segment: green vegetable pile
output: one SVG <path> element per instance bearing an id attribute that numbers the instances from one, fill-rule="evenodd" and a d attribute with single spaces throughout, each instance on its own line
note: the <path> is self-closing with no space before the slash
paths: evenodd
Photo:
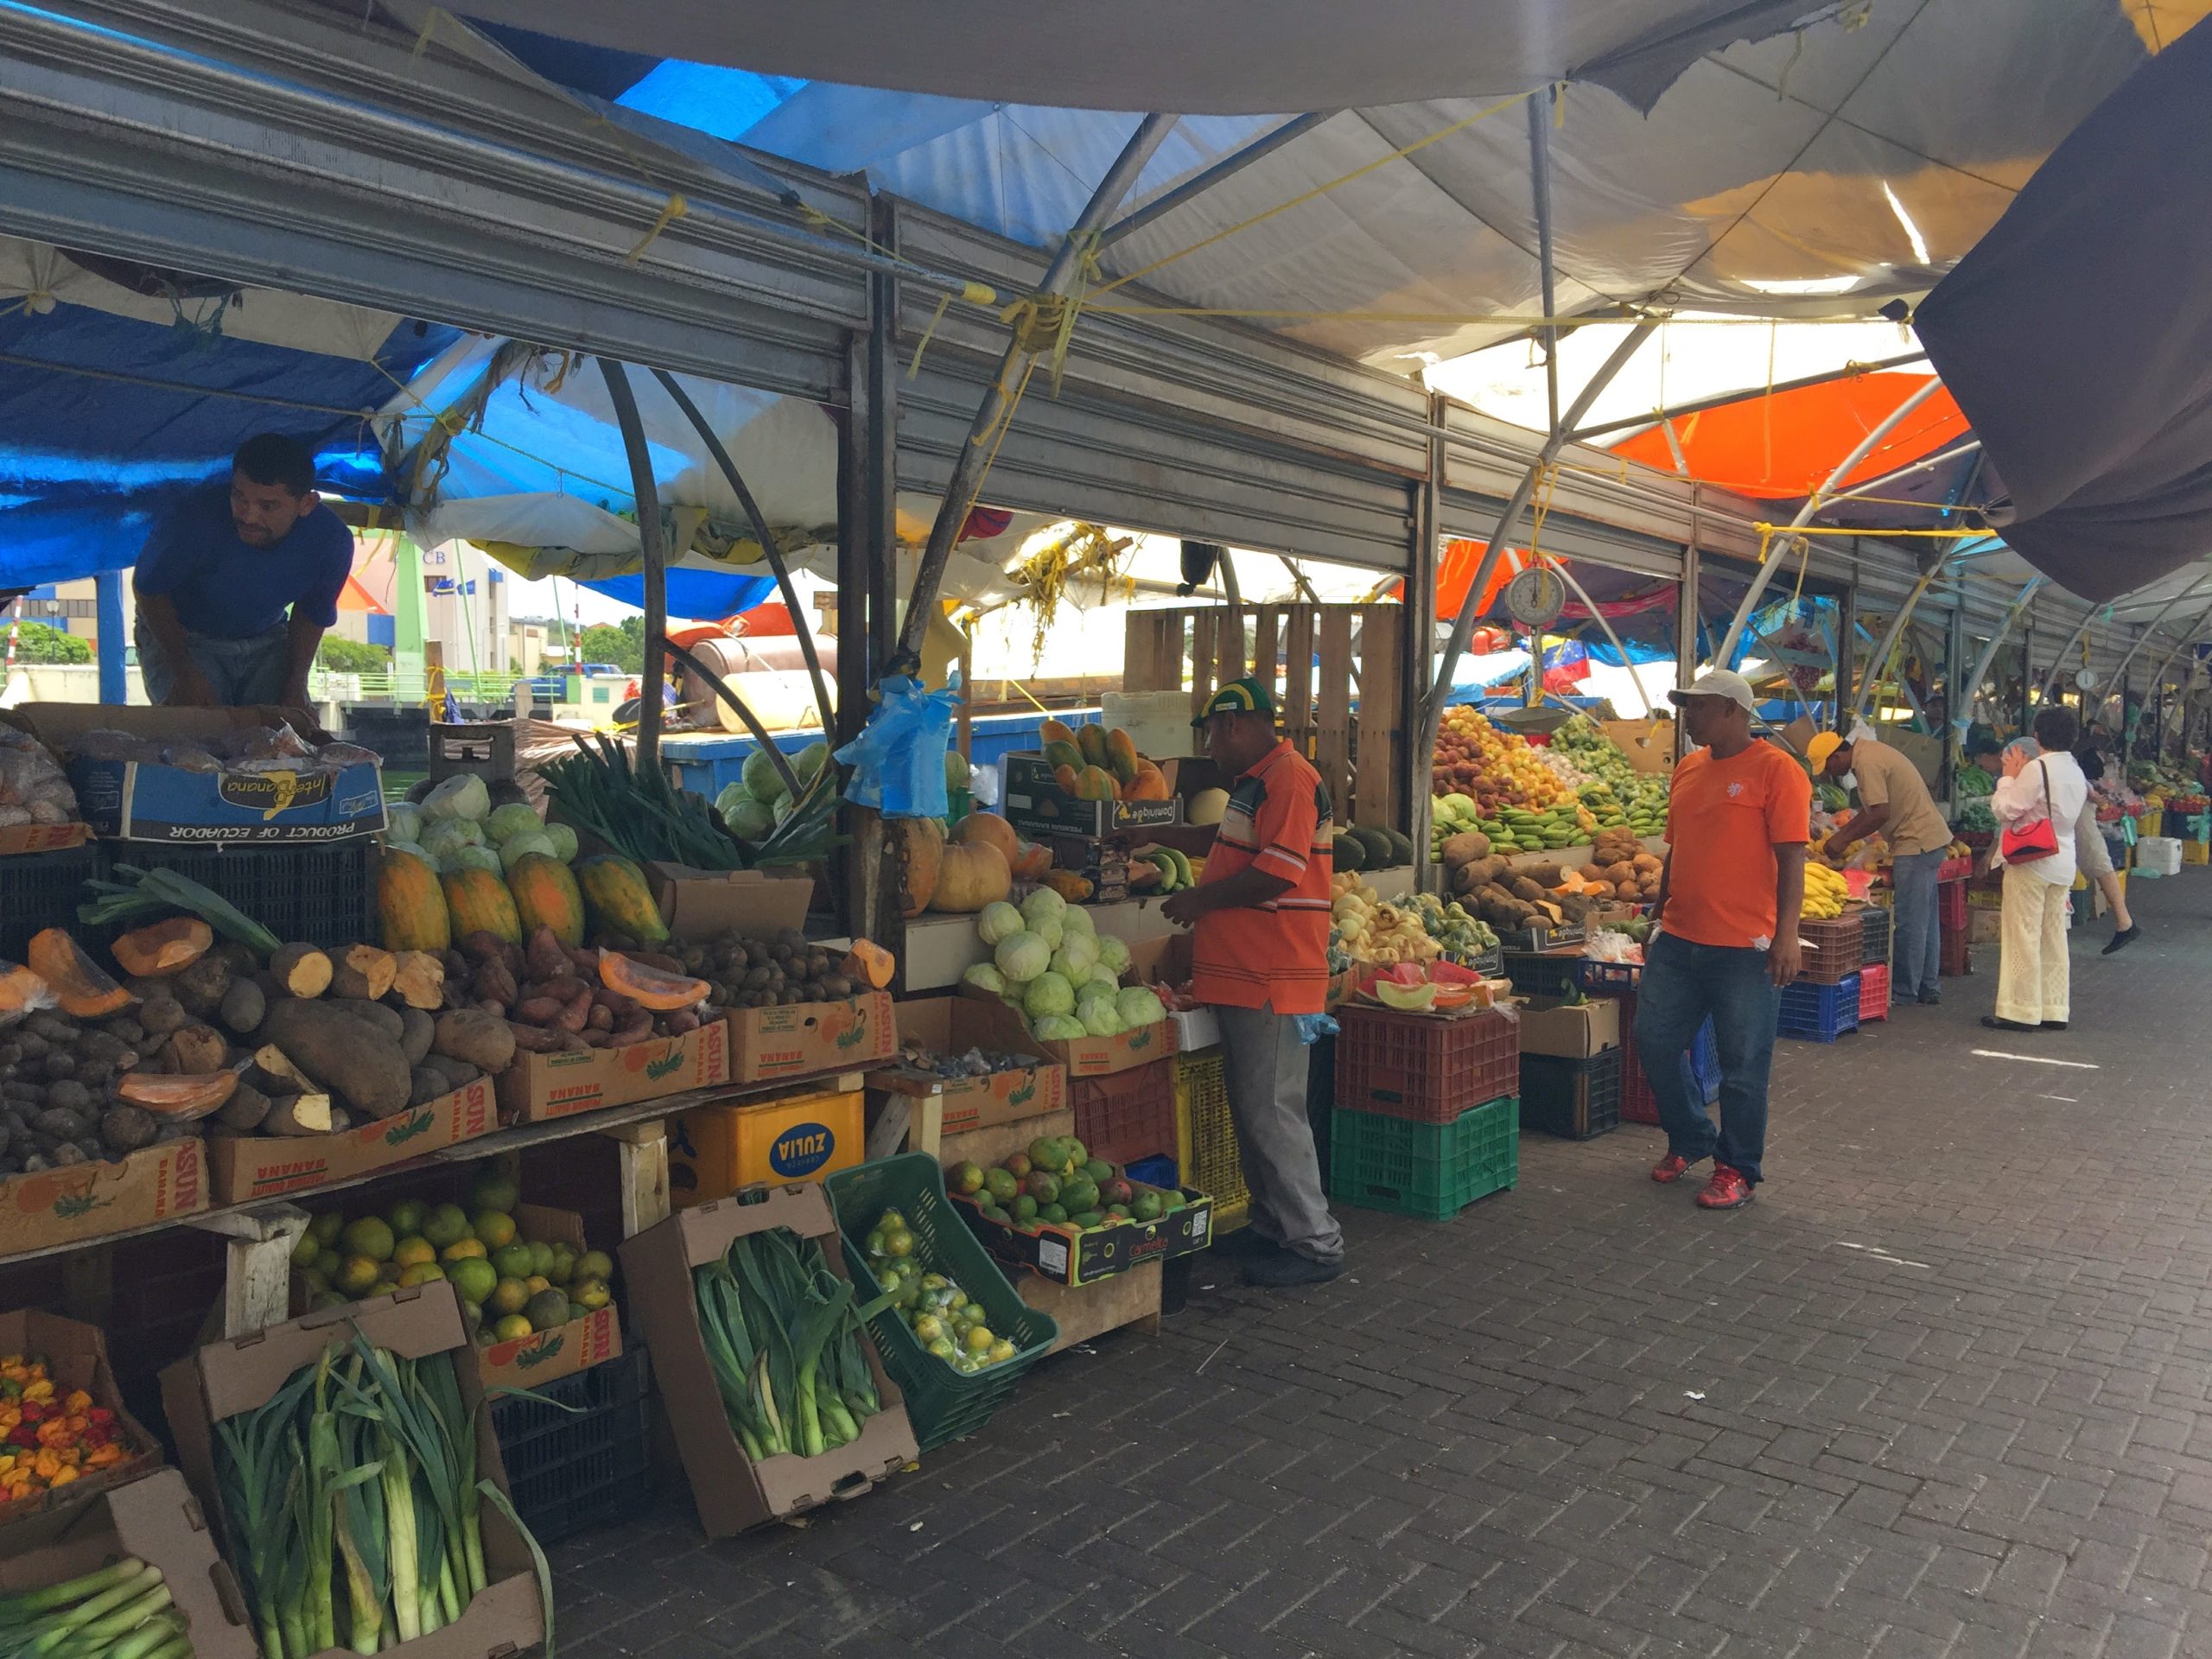
<path id="1" fill-rule="evenodd" d="M 810 862 L 824 857 L 833 844 L 830 826 L 837 799 L 836 770 L 819 762 L 797 800 L 766 808 L 771 821 L 759 837 L 747 838 L 702 797 L 676 786 L 664 767 L 637 769 L 626 745 L 602 734 L 595 744 L 579 734 L 576 754 L 544 762 L 539 768 L 568 823 L 589 830 L 613 849 L 638 861 L 662 861 L 712 871 Z M 758 752 L 746 764 L 746 777 L 753 777 Z M 774 777 L 772 763 L 765 763 L 767 775 Z"/>
<path id="2" fill-rule="evenodd" d="M 1669 779 L 1664 775 L 1638 772 L 1624 753 L 1587 715 L 1578 712 L 1571 716 L 1552 737 L 1552 747 L 1566 753 L 1593 781 L 1579 785 L 1576 794 L 1597 818 L 1599 829 L 1629 827 L 1640 836 L 1663 833 L 1667 810 Z"/>
<path id="3" fill-rule="evenodd" d="M 63 1584 L 0 1599 L 0 1650 L 16 1659 L 189 1659 L 194 1650 L 183 1621 L 171 1611 L 172 1596 L 160 1569 L 136 1558 L 127 1558 Z"/>
<path id="4" fill-rule="evenodd" d="M 1442 946 L 1443 958 L 1467 967 L 1484 953 L 1497 948 L 1498 937 L 1488 924 L 1469 913 L 1457 899 L 1447 903 L 1435 894 L 1423 893 L 1410 899 L 1409 906 L 1421 921 L 1428 935 Z"/>
<path id="5" fill-rule="evenodd" d="M 866 1256 L 879 1286 L 925 1349 L 962 1375 L 972 1375 L 1016 1357 L 1014 1343 L 989 1331 L 985 1310 L 949 1276 L 930 1269 L 918 1256 L 918 1243 L 900 1211 L 891 1208 L 880 1216 L 866 1236 Z"/>

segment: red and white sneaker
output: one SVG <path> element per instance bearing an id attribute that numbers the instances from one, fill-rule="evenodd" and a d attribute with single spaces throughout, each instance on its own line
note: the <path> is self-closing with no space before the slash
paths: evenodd
<path id="1" fill-rule="evenodd" d="M 1697 1194 L 1696 1202 L 1700 1207 L 1717 1210 L 1738 1208 L 1753 1200 L 1753 1189 L 1738 1171 L 1731 1166 L 1717 1164 L 1707 1186 Z"/>
<path id="2" fill-rule="evenodd" d="M 1670 1154 L 1651 1169 L 1650 1178 L 1655 1183 L 1672 1184 L 1679 1180 L 1689 1167 L 1689 1161 L 1678 1154 Z"/>

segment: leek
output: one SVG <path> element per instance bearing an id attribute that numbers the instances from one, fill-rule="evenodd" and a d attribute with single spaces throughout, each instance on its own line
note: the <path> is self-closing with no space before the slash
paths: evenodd
<path id="1" fill-rule="evenodd" d="M 119 881 L 88 880 L 86 885 L 102 895 L 79 906 L 79 918 L 95 925 L 133 925 L 181 910 L 199 917 L 220 935 L 247 945 L 264 962 L 282 947 L 282 941 L 259 922 L 244 913 L 210 888 L 172 871 L 119 864 L 113 867 Z"/>
<path id="2" fill-rule="evenodd" d="M 140 1559 L 128 1558 L 64 1583 L 0 1599 L 0 1654 L 10 1659 L 148 1659 L 183 1638 L 184 1626 L 169 1610 L 172 1596 L 160 1570 Z"/>

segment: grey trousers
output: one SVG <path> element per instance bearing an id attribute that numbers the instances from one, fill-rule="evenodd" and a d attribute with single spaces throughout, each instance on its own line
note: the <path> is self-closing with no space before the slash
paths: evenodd
<path id="1" fill-rule="evenodd" d="M 1947 855 L 1948 847 L 1892 860 L 1893 911 L 1892 995 L 1899 1001 L 1940 993 L 1940 937 L 1937 873 Z"/>
<path id="2" fill-rule="evenodd" d="M 1345 1254 L 1341 1230 L 1327 1208 L 1306 1103 L 1310 1051 L 1300 1039 L 1294 1017 L 1261 1009 L 1213 1006 L 1222 1033 L 1225 1084 L 1252 1205 L 1252 1225 L 1260 1236 L 1319 1262 L 1337 1262 Z"/>
<path id="3" fill-rule="evenodd" d="M 187 631 L 187 652 L 213 687 L 222 707 L 274 706 L 281 699 L 287 659 L 288 629 L 283 626 L 238 639 L 220 639 Z M 165 704 L 174 691 L 175 671 L 149 629 L 141 625 L 133 632 L 143 683 L 149 702 Z"/>

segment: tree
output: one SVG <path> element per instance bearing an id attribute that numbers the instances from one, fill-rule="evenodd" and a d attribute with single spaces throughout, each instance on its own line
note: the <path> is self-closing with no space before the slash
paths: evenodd
<path id="1" fill-rule="evenodd" d="M 20 664 L 84 664 L 92 661 L 92 652 L 88 642 L 69 632 L 37 621 L 25 620 L 11 624 L 16 632 L 15 657 Z"/>
<path id="2" fill-rule="evenodd" d="M 345 673 L 372 674 L 389 672 L 391 665 L 391 653 L 385 648 L 336 634 L 325 633 L 317 650 L 317 662 L 327 670 Z"/>
<path id="3" fill-rule="evenodd" d="M 619 626 L 599 624 L 587 626 L 581 637 L 582 659 L 585 664 L 611 664 L 626 672 L 642 672 L 644 662 L 644 622 L 642 615 L 626 618 Z"/>

